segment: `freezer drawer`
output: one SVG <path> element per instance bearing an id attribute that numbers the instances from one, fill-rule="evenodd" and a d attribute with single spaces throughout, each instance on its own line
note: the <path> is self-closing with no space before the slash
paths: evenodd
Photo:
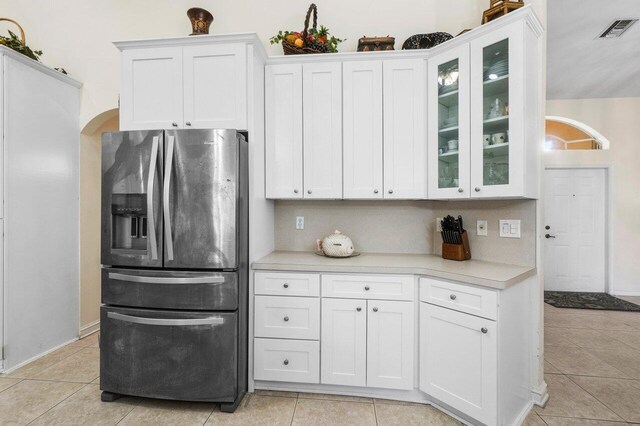
<path id="1" fill-rule="evenodd" d="M 148 308 L 180 310 L 235 310 L 238 306 L 238 274 L 234 272 L 192 272 L 149 270 L 137 270 L 110 268 L 102 268 L 102 303 L 109 305 Z"/>
<path id="2" fill-rule="evenodd" d="M 237 396 L 237 313 L 189 312 L 179 312 L 103 307 L 101 310 L 100 388 L 104 391 L 120 394 L 156 398 L 178 400 L 232 402 Z"/>

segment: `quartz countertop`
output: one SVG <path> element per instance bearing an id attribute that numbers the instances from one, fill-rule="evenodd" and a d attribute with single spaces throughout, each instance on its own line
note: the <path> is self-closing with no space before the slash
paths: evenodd
<path id="1" fill-rule="evenodd" d="M 270 254 L 252 263 L 252 270 L 322 272 L 400 274 L 423 275 L 451 280 L 498 289 L 504 289 L 520 282 L 536 273 L 536 269 L 531 267 L 476 260 L 459 261 L 447 260 L 435 255 L 421 254 L 405 254 L 363 253 L 359 256 L 348 258 L 330 258 L 317 255 L 313 252 L 275 251 Z"/>

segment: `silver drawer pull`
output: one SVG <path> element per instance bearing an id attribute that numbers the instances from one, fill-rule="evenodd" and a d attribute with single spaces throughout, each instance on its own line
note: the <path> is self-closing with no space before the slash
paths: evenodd
<path id="1" fill-rule="evenodd" d="M 225 278 L 220 276 L 212 277 L 158 277 L 144 276 L 130 275 L 118 273 L 109 273 L 108 276 L 111 279 L 131 282 L 142 283 L 165 284 L 216 284 L 225 282 Z"/>
<path id="2" fill-rule="evenodd" d="M 287 316 L 285 316 L 284 319 L 285 322 L 288 322 L 289 321 L 289 317 Z"/>
<path id="3" fill-rule="evenodd" d="M 139 317 L 121 314 L 114 312 L 108 312 L 107 316 L 112 319 L 136 324 L 162 326 L 183 326 L 206 325 L 220 325 L 224 323 L 224 319 L 219 317 L 200 318 L 188 319 L 169 319 L 149 318 Z"/>
<path id="4" fill-rule="evenodd" d="M 488 332 L 488 329 L 484 327 L 482 327 L 481 330 L 482 333 L 485 334 Z"/>
<path id="5" fill-rule="evenodd" d="M 288 283 L 284 283 L 283 286 L 285 289 L 289 287 Z"/>
<path id="6" fill-rule="evenodd" d="M 455 294 L 451 294 L 450 297 L 451 300 L 456 300 L 457 296 Z"/>

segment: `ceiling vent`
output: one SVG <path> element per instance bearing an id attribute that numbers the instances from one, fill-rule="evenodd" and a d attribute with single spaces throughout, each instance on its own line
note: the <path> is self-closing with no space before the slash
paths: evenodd
<path id="1" fill-rule="evenodd" d="M 599 38 L 617 38 L 622 36 L 624 32 L 628 30 L 632 25 L 638 21 L 638 19 L 617 19 L 610 24 L 599 36 Z"/>

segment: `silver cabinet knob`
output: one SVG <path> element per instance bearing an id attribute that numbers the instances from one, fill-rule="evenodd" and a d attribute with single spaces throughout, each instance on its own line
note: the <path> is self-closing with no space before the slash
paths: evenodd
<path id="1" fill-rule="evenodd" d="M 481 191 L 480 187 L 476 187 L 474 188 L 475 192 L 480 192 Z"/>
<path id="2" fill-rule="evenodd" d="M 458 192 L 461 193 L 465 192 L 464 191 L 464 189 L 462 188 L 458 188 Z"/>
<path id="3" fill-rule="evenodd" d="M 484 327 L 482 327 L 481 330 L 482 333 L 485 334 L 488 332 L 488 329 Z"/>
<path id="4" fill-rule="evenodd" d="M 288 283 L 284 283 L 283 286 L 285 289 L 289 287 Z"/>
<path id="5" fill-rule="evenodd" d="M 308 190 L 307 192 L 308 194 L 312 194 L 312 190 Z"/>
<path id="6" fill-rule="evenodd" d="M 451 300 L 456 300 L 457 296 L 455 294 L 451 294 L 450 297 Z"/>
<path id="7" fill-rule="evenodd" d="M 376 307 L 374 307 L 373 310 L 373 312 L 378 312 L 378 308 Z"/>
<path id="8" fill-rule="evenodd" d="M 284 365 L 288 365 L 289 364 L 289 360 L 287 359 L 286 358 L 283 362 Z"/>
<path id="9" fill-rule="evenodd" d="M 294 191 L 292 191 L 296 194 L 299 192 L 298 189 L 294 189 Z"/>
<path id="10" fill-rule="evenodd" d="M 289 317 L 287 316 L 285 316 L 284 319 L 285 322 L 288 322 L 289 321 Z"/>
<path id="11" fill-rule="evenodd" d="M 359 312 L 363 309 L 361 307 L 357 307 L 356 310 L 358 312 Z"/>
<path id="12" fill-rule="evenodd" d="M 174 127 L 178 127 L 178 126 L 177 122 L 172 122 L 172 126 Z"/>
<path id="13" fill-rule="evenodd" d="M 393 194 L 394 191 L 391 189 L 389 189 L 388 192 L 389 194 Z"/>
<path id="14" fill-rule="evenodd" d="M 373 193 L 374 191 L 374 194 L 377 194 L 379 192 L 378 189 L 374 189 Z"/>
<path id="15" fill-rule="evenodd" d="M 364 287 L 365 291 L 369 291 L 370 289 L 370 285 L 369 287 L 368 285 Z"/>
<path id="16" fill-rule="evenodd" d="M 186 124 L 186 126 L 191 126 L 191 122 L 188 121 L 184 124 Z"/>

